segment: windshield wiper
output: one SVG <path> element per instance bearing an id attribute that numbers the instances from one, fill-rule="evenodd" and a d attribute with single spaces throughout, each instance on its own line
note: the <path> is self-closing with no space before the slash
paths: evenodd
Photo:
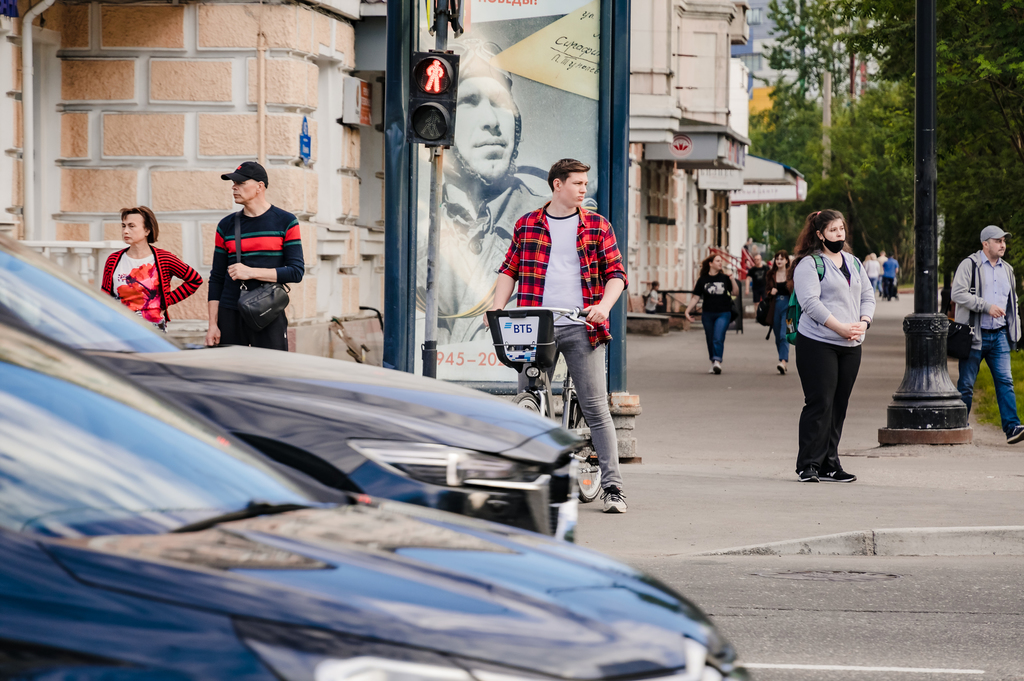
<path id="1" fill-rule="evenodd" d="M 208 529 L 221 523 L 267 515 L 272 515 L 311 508 L 311 506 L 296 504 L 271 504 L 262 502 L 252 501 L 243 509 L 215 516 L 182 526 L 170 531 L 172 533 L 183 533 L 199 531 Z"/>

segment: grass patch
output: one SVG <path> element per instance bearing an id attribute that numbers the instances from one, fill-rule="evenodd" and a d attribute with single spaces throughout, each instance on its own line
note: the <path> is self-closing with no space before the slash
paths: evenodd
<path id="1" fill-rule="evenodd" d="M 983 361 L 978 373 L 974 391 L 973 407 L 979 422 L 986 423 L 1001 427 L 1001 419 L 996 398 L 992 375 L 987 363 Z M 1022 406 L 1024 406 L 1024 352 L 1010 352 L 1011 369 L 1014 380 L 1014 389 L 1018 414 L 1022 413 Z"/>

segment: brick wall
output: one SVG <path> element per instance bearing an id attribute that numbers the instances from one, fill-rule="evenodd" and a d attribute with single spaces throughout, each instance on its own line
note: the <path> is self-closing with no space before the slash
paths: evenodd
<path id="1" fill-rule="evenodd" d="M 307 265 L 306 279 L 292 290 L 291 321 L 308 323 L 323 318 L 328 302 L 318 299 L 318 233 L 340 221 L 338 215 L 326 215 L 318 197 L 327 192 L 341 199 L 323 204 L 344 217 L 358 215 L 358 187 L 350 187 L 353 178 L 333 171 L 358 165 L 358 132 L 342 133 L 355 140 L 354 161 L 347 152 L 329 173 L 318 173 L 318 111 L 322 68 L 341 74 L 354 68 L 354 32 L 347 20 L 296 4 L 207 3 L 203 4 L 158 5 L 90 4 L 56 5 L 42 15 L 44 28 L 59 32 L 59 102 L 38 101 L 36 106 L 54 106 L 59 112 L 57 158 L 39 159 L 39 177 L 52 178 L 43 192 L 40 224 L 28 227 L 26 238 L 93 240 L 118 237 L 119 209 L 140 204 L 152 206 L 162 224 L 159 245 L 179 254 L 206 278 L 212 261 L 213 231 L 218 220 L 235 209 L 228 184 L 219 175 L 257 156 L 257 42 L 261 27 L 266 39 L 266 149 L 270 201 L 300 217 Z M 170 311 L 175 319 L 206 319 L 205 289 Z M 307 167 L 298 154 L 303 116 L 308 117 L 314 155 Z M 15 119 L 15 137 L 5 147 L 20 147 L 20 104 L 10 97 L 4 104 Z M 19 172 L 11 172 L 11 213 L 21 201 Z M 20 63 L 0 67 L 10 71 L 11 91 L 20 91 Z M 353 299 L 329 306 L 335 309 L 358 308 L 358 288 Z M 334 186 L 320 186 L 320 180 L 329 176 Z"/>

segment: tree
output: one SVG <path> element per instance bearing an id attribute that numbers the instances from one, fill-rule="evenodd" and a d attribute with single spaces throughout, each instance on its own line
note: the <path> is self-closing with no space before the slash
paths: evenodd
<path id="1" fill-rule="evenodd" d="M 944 0 L 938 7 L 937 71 L 938 75 L 938 206 L 945 220 L 941 253 L 943 271 L 950 272 L 966 255 L 979 249 L 978 233 L 986 224 L 995 224 L 1024 237 L 1024 214 L 1019 205 L 1024 192 L 1024 0 Z M 851 38 L 855 50 L 872 55 L 879 65 L 879 76 L 886 81 L 913 88 L 915 8 L 913 0 L 842 0 L 842 16 L 864 18 L 863 30 Z M 1011 245 L 1006 258 L 1017 267 L 1024 265 L 1024 248 Z M 912 151 L 912 137 L 902 141 L 905 153 Z"/>

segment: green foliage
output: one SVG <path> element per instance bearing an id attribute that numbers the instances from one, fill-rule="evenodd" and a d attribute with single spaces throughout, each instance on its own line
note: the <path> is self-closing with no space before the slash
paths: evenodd
<path id="1" fill-rule="evenodd" d="M 791 249 L 808 213 L 828 207 L 843 211 L 850 226 L 851 245 L 858 257 L 883 250 L 900 260 L 902 271 L 912 276 L 913 236 L 913 177 L 911 163 L 900 142 L 912 134 L 912 94 L 906 86 L 883 84 L 852 102 L 839 100 L 834 112 L 831 133 L 832 165 L 828 178 L 822 178 L 822 129 L 820 104 L 802 99 L 797 91 L 786 89 L 773 91 L 773 107 L 751 117 L 752 154 L 786 164 L 803 172 L 808 183 L 807 202 L 753 206 L 750 212 L 750 235 L 760 240 L 767 231 L 771 249 Z"/>
<path id="2" fill-rule="evenodd" d="M 834 3 L 824 0 L 771 0 L 767 9 L 774 23 L 773 36 L 777 43 L 768 51 L 768 63 L 771 68 L 778 71 L 792 71 L 795 75 L 794 81 L 774 84 L 785 89 L 793 89 L 800 98 L 805 98 L 810 91 L 819 91 L 825 71 L 836 73 L 847 57 L 844 43 L 837 36 L 845 27 L 842 16 L 837 12 Z M 838 80 L 833 86 L 838 93 L 840 86 Z"/>
<path id="3" fill-rule="evenodd" d="M 1024 0 L 943 0 L 938 7 L 937 73 L 938 77 L 938 205 L 946 220 L 941 249 L 942 269 L 949 272 L 967 255 L 980 249 L 978 234 L 985 225 L 994 224 L 1024 237 L 1024 213 L 1019 206 L 1024 192 Z M 911 0 L 843 0 L 839 3 L 844 18 L 856 17 L 865 21 L 863 29 L 850 39 L 853 50 L 872 55 L 880 67 L 879 75 L 886 81 L 914 87 L 914 61 L 915 3 Z M 1006 258 L 1019 270 L 1024 264 L 1024 249 L 1011 241 Z M 912 149 L 909 139 L 903 146 Z"/>

